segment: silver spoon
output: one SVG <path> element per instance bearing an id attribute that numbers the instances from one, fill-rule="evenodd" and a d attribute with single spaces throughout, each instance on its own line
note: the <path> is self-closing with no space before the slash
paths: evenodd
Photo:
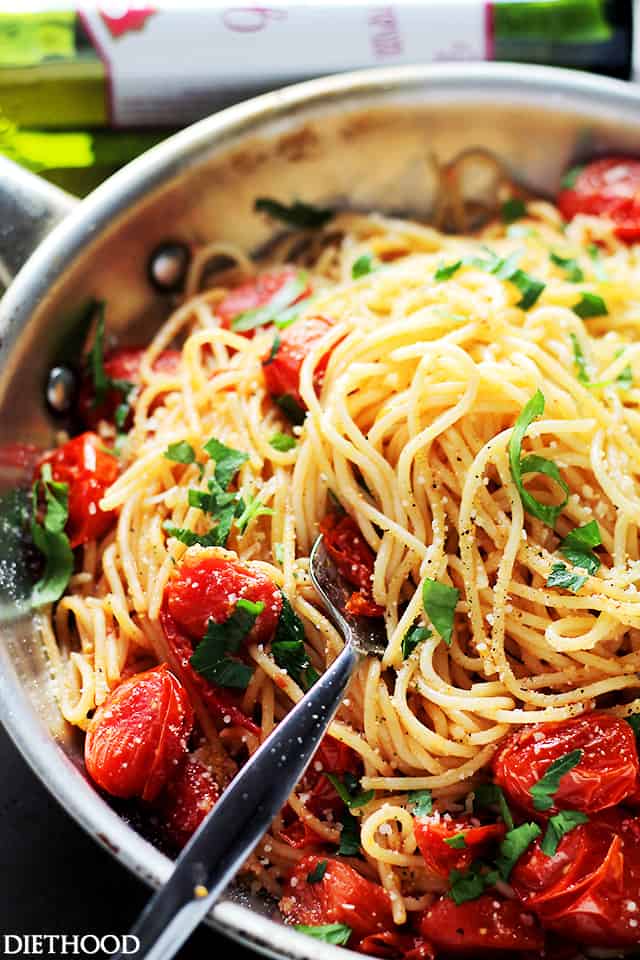
<path id="1" fill-rule="evenodd" d="M 130 933 L 141 941 L 136 960 L 169 960 L 203 919 L 263 836 L 299 781 L 340 705 L 357 665 L 367 655 L 381 655 L 384 648 L 384 627 L 379 619 L 349 616 L 345 611 L 345 604 L 353 589 L 338 572 L 320 536 L 314 544 L 310 558 L 311 579 L 334 625 L 345 640 L 345 648 L 312 688 L 280 723 L 233 780 L 177 859 L 169 880 L 150 900 Z"/>

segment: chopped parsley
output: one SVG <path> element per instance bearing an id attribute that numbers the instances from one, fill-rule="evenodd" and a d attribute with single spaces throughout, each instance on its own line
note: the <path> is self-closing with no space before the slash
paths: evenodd
<path id="1" fill-rule="evenodd" d="M 218 527 L 212 529 L 203 534 L 198 534 L 188 528 L 183 528 L 175 526 L 169 521 L 163 522 L 163 528 L 170 537 L 173 537 L 189 547 L 196 545 L 203 547 L 224 546 L 226 543 L 226 536 L 224 539 L 224 543 L 220 543 L 221 537 Z"/>
<path id="2" fill-rule="evenodd" d="M 269 440 L 270 445 L 276 450 L 280 452 L 287 452 L 296 447 L 296 439 L 289 434 L 286 434 L 282 432 L 276 432 Z"/>
<path id="3" fill-rule="evenodd" d="M 571 563 L 593 575 L 597 572 L 600 566 L 600 560 L 594 552 L 593 548 L 602 544 L 601 535 L 597 521 L 593 520 L 584 525 L 574 528 L 560 543 L 559 550 Z"/>
<path id="4" fill-rule="evenodd" d="M 640 713 L 636 714 L 633 714 L 624 718 L 627 722 L 632 728 L 636 737 L 636 740 L 640 743 Z"/>
<path id="5" fill-rule="evenodd" d="M 463 265 L 463 260 L 461 259 L 447 265 L 443 264 L 437 268 L 434 276 L 435 282 L 441 282 L 450 279 Z"/>
<path id="6" fill-rule="evenodd" d="M 211 438 L 203 448 L 210 458 L 215 461 L 215 471 L 214 475 L 217 482 L 223 490 L 227 490 L 231 482 L 240 468 L 249 458 L 248 454 L 226 446 L 215 438 Z"/>
<path id="7" fill-rule="evenodd" d="M 499 853 L 496 864 L 501 877 L 504 881 L 508 880 L 515 865 L 521 856 L 542 832 L 540 827 L 534 823 L 524 823 L 507 832 L 500 844 Z"/>
<path id="8" fill-rule="evenodd" d="M 305 636 L 302 622 L 295 612 L 286 595 L 282 592 L 282 607 L 271 651 L 276 664 L 287 672 L 298 685 L 306 692 L 315 683 L 319 676 L 309 659 L 304 643 Z"/>
<path id="9" fill-rule="evenodd" d="M 276 333 L 271 346 L 269 354 L 266 360 L 262 361 L 262 366 L 266 366 L 272 363 L 275 359 L 277 355 L 281 345 L 281 337 L 279 333 Z"/>
<path id="10" fill-rule="evenodd" d="M 363 254 L 354 261 L 351 272 L 353 280 L 355 280 L 367 275 L 376 269 L 373 257 L 369 254 Z"/>
<path id="11" fill-rule="evenodd" d="M 349 809 L 354 809 L 365 805 L 371 801 L 376 793 L 372 790 L 364 791 L 359 790 L 359 781 L 352 773 L 344 772 L 342 781 L 338 775 L 326 772 L 324 774 L 331 783 L 342 800 Z"/>
<path id="12" fill-rule="evenodd" d="M 358 820 L 352 815 L 346 806 L 340 819 L 342 828 L 340 835 L 340 841 L 338 853 L 344 856 L 359 856 L 361 851 L 360 836 L 360 830 Z"/>
<path id="13" fill-rule="evenodd" d="M 231 322 L 231 329 L 236 332 L 246 332 L 273 323 L 280 328 L 284 328 L 297 320 L 299 314 L 304 304 L 300 301 L 308 286 L 308 279 L 305 271 L 300 270 L 280 287 L 272 296 L 269 301 L 261 306 L 249 309 L 234 316 Z"/>
<path id="14" fill-rule="evenodd" d="M 273 509 L 265 506 L 259 498 L 249 495 L 246 500 L 242 501 L 244 507 L 241 513 L 237 517 L 235 522 L 242 536 L 252 521 L 263 515 L 273 515 Z"/>
<path id="15" fill-rule="evenodd" d="M 250 667 L 229 655 L 237 654 L 260 614 L 264 609 L 264 602 L 253 603 L 241 597 L 230 617 L 222 623 L 209 619 L 204 639 L 199 643 L 190 659 L 190 663 L 197 672 L 217 685 L 239 689 L 246 689 L 253 673 Z"/>
<path id="16" fill-rule="evenodd" d="M 334 209 L 322 208 L 300 201 L 295 201 L 288 205 L 277 201 L 271 198 L 260 197 L 255 200 L 254 206 L 255 212 L 262 212 L 291 226 L 301 229 L 314 229 L 324 227 L 335 214 Z"/>
<path id="17" fill-rule="evenodd" d="M 535 454 L 528 455 L 521 459 L 521 452 L 522 441 L 529 425 L 544 412 L 545 402 L 542 392 L 538 389 L 533 397 L 527 403 L 515 423 L 508 447 L 510 467 L 512 478 L 518 490 L 522 504 L 526 512 L 541 520 L 551 527 L 554 527 L 558 516 L 568 501 L 569 488 L 560 473 L 558 466 L 552 461 Z M 561 488 L 565 495 L 562 501 L 556 505 L 544 504 L 532 495 L 524 486 L 522 479 L 523 475 L 534 472 L 542 473 L 554 480 Z"/>
<path id="18" fill-rule="evenodd" d="M 301 425 L 305 418 L 306 412 L 295 397 L 290 394 L 284 394 L 274 398 L 275 403 L 279 406 L 288 419 L 295 425 Z"/>
<path id="19" fill-rule="evenodd" d="M 450 871 L 449 878 L 450 888 L 449 895 L 457 905 L 476 899 L 482 895 L 487 888 L 493 886 L 499 878 L 498 870 L 488 870 L 483 864 L 476 862 L 466 871 L 454 870 Z"/>
<path id="20" fill-rule="evenodd" d="M 406 660 L 417 647 L 420 643 L 429 638 L 432 634 L 431 630 L 427 627 L 415 624 L 405 634 L 402 641 L 402 657 Z"/>
<path id="21" fill-rule="evenodd" d="M 605 302 L 599 295 L 589 292 L 583 292 L 581 298 L 571 309 L 580 317 L 584 319 L 607 315 L 608 311 Z"/>
<path id="22" fill-rule="evenodd" d="M 452 587 L 429 578 L 425 578 L 423 585 L 423 603 L 424 609 L 432 624 L 447 646 L 451 646 L 455 611 L 459 596 L 459 591 Z"/>
<path id="23" fill-rule="evenodd" d="M 182 441 L 170 444 L 164 454 L 165 459 L 187 465 L 192 464 L 196 461 L 196 456 L 194 448 L 187 441 Z"/>
<path id="24" fill-rule="evenodd" d="M 68 483 L 53 481 L 50 463 L 45 463 L 41 469 L 40 479 L 34 482 L 32 493 L 32 511 L 31 534 L 34 544 L 45 560 L 45 566 L 42 575 L 32 589 L 31 604 L 36 607 L 55 602 L 62 596 L 72 574 L 74 561 L 73 554 L 68 537 L 64 530 L 68 517 Z M 39 496 L 42 491 L 46 510 L 41 524 L 37 521 Z"/>
<path id="25" fill-rule="evenodd" d="M 307 925 L 299 924 L 295 925 L 295 929 L 300 932 L 330 944 L 339 945 L 347 945 L 352 932 L 350 927 L 341 923 L 332 923 L 334 924 L 314 925 Z"/>
<path id="26" fill-rule="evenodd" d="M 550 764 L 542 778 L 530 788 L 530 793 L 533 800 L 533 806 L 538 811 L 545 811 L 553 807 L 553 798 L 559 788 L 562 777 L 580 763 L 584 752 L 580 749 L 576 749 L 562 756 Z"/>
<path id="27" fill-rule="evenodd" d="M 495 784 L 491 783 L 485 783 L 477 786 L 474 792 L 474 805 L 477 804 L 482 807 L 486 807 L 495 806 L 499 808 L 500 815 L 508 830 L 512 830 L 514 826 L 514 821 L 506 801 L 502 788 Z"/>
<path id="28" fill-rule="evenodd" d="M 576 283 L 584 281 L 584 274 L 575 258 L 571 258 L 563 257 L 552 251 L 550 257 L 551 262 L 565 271 L 566 278 L 569 282 Z"/>
<path id="29" fill-rule="evenodd" d="M 466 848 L 466 842 L 465 837 L 463 833 L 459 833 L 450 837 L 444 838 L 444 843 L 450 847 L 454 849 L 462 849 Z"/>
<path id="30" fill-rule="evenodd" d="M 580 811 L 566 810 L 560 812 L 549 819 L 545 835 L 540 845 L 541 851 L 548 856 L 554 856 L 557 851 L 560 842 L 563 837 L 578 826 L 589 821 L 589 817 Z"/>
<path id="31" fill-rule="evenodd" d="M 307 882 L 310 884 L 315 884 L 322 881 L 326 872 L 328 864 L 328 860 L 324 860 L 317 863 L 313 869 L 307 875 Z"/>
<path id="32" fill-rule="evenodd" d="M 412 814 L 416 817 L 426 816 L 432 812 L 433 806 L 432 792 L 428 789 L 408 791 L 407 797 L 408 803 L 411 808 Z"/>
<path id="33" fill-rule="evenodd" d="M 578 177 L 584 168 L 584 165 L 577 165 L 566 171 L 561 180 L 560 185 L 562 189 L 571 189 L 574 187 Z"/>
<path id="34" fill-rule="evenodd" d="M 557 562 L 552 565 L 551 571 L 545 585 L 548 587 L 557 587 L 568 590 L 573 593 L 577 593 L 587 580 L 587 575 L 571 571 L 563 562 Z"/>
<path id="35" fill-rule="evenodd" d="M 526 204 L 521 198 L 515 197 L 510 197 L 502 204 L 501 211 L 501 217 L 503 222 L 507 224 L 511 224 L 526 215 Z"/>

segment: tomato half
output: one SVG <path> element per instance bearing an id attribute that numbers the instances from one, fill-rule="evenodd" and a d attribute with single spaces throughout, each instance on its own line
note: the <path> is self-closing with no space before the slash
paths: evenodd
<path id="1" fill-rule="evenodd" d="M 530 788 L 541 779 L 552 762 L 577 749 L 584 751 L 581 761 L 562 777 L 551 808 L 542 815 L 551 815 L 559 809 L 572 809 L 590 813 L 614 806 L 635 792 L 638 773 L 638 758 L 634 733 L 629 724 L 625 721 L 602 712 L 589 712 L 562 722 L 539 724 L 524 728 L 509 737 L 494 757 L 493 766 L 496 781 L 503 787 L 508 799 L 533 815 L 540 816 L 539 812 L 534 809 Z"/>
<path id="2" fill-rule="evenodd" d="M 85 762 L 88 773 L 97 784 L 110 794 L 120 797 L 139 797 L 146 801 L 153 801 L 176 771 L 177 766 L 187 752 L 187 740 L 193 728 L 193 711 L 185 690 L 165 664 L 125 680 L 110 695 L 103 705 L 97 709 L 90 723 L 85 742 Z"/>
<path id="3" fill-rule="evenodd" d="M 561 190 L 556 202 L 565 219 L 570 220 L 579 213 L 605 217 L 613 221 L 615 234 L 627 243 L 640 240 L 640 161 L 622 156 L 613 156 L 589 163 L 577 172 L 572 186 Z"/>
<path id="4" fill-rule="evenodd" d="M 179 771 L 169 782 L 160 799 L 159 812 L 164 834 L 173 848 L 180 849 L 186 844 L 218 800 L 220 793 L 218 785 L 209 768 L 195 754 L 190 754 L 186 758 Z"/>
<path id="5" fill-rule="evenodd" d="M 489 848 L 492 843 L 497 843 L 503 838 L 506 831 L 504 824 L 495 824 L 484 826 L 472 826 L 470 817 L 457 819 L 430 816 L 416 819 L 414 823 L 415 837 L 426 864 L 427 870 L 442 876 L 448 876 L 451 870 L 465 870 Z M 464 846 L 456 847 L 447 843 L 456 837 L 455 843 L 464 842 Z"/>
<path id="6" fill-rule="evenodd" d="M 319 525 L 327 551 L 336 564 L 341 575 L 350 583 L 359 588 L 359 592 L 352 595 L 347 603 L 347 611 L 353 615 L 376 616 L 384 616 L 384 608 L 375 603 L 372 596 L 372 581 L 375 559 L 375 555 L 368 545 L 353 518 L 347 515 L 341 517 L 336 514 L 328 514 Z"/>
<path id="7" fill-rule="evenodd" d="M 296 278 L 299 272 L 297 268 L 289 267 L 279 271 L 263 273 L 229 291 L 216 307 L 216 314 L 224 328 L 231 329 L 234 318 L 244 312 L 266 306 L 285 284 Z M 291 305 L 299 302 L 309 296 L 312 288 L 308 285 L 291 303 Z M 253 337 L 255 330 L 245 331 L 244 336 Z"/>
<path id="8" fill-rule="evenodd" d="M 457 954 L 472 952 L 476 955 L 505 950 L 516 952 L 541 950 L 544 946 L 544 936 L 534 916 L 514 900 L 504 900 L 490 894 L 485 894 L 478 898 L 458 905 L 447 896 L 442 896 L 422 914 L 419 924 L 421 934 L 436 947 L 448 953 Z"/>
<path id="9" fill-rule="evenodd" d="M 393 929 L 393 921 L 389 896 L 380 885 L 365 879 L 347 864 L 335 859 L 309 854 L 297 863 L 293 871 L 279 905 L 284 916 L 289 922 L 310 925 L 341 923 L 348 925 L 352 929 L 354 939 L 360 939 L 375 933 Z M 320 882 L 309 883 L 308 875 L 324 861 L 328 865 Z"/>
<path id="10" fill-rule="evenodd" d="M 69 484 L 68 503 L 68 516 L 66 530 L 72 548 L 103 536 L 115 520 L 117 513 L 101 511 L 99 504 L 105 493 L 118 476 L 119 470 L 118 460 L 106 451 L 100 438 L 95 433 L 87 432 L 74 438 L 42 458 L 35 473 L 34 479 L 40 479 L 41 466 L 50 463 L 53 480 Z"/>
<path id="11" fill-rule="evenodd" d="M 322 316 L 315 316 L 299 320 L 278 333 L 279 341 L 269 355 L 262 361 L 262 365 L 267 389 L 274 398 L 290 397 L 301 409 L 305 407 L 300 391 L 300 372 L 304 359 L 310 351 L 332 326 L 332 321 Z M 331 351 L 330 349 L 323 356 L 315 368 L 314 385 L 317 392 L 321 387 Z"/>
<path id="12" fill-rule="evenodd" d="M 588 822 L 575 828 L 562 838 L 554 856 L 547 856 L 541 851 L 539 840 L 527 851 L 517 864 L 511 876 L 511 883 L 526 907 L 538 915 L 544 927 L 581 944 L 613 948 L 640 944 L 640 818 L 626 817 L 616 809 L 596 815 Z"/>

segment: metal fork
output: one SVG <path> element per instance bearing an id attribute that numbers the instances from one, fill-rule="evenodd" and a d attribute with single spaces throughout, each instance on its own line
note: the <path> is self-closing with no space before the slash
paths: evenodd
<path id="1" fill-rule="evenodd" d="M 344 606 L 353 590 L 339 573 L 320 536 L 314 544 L 310 558 L 311 578 L 332 622 L 345 640 L 345 648 L 312 688 L 280 723 L 233 780 L 180 855 L 168 881 L 150 900 L 130 933 L 141 941 L 136 960 L 169 960 L 208 913 L 225 888 L 261 839 L 299 781 L 340 705 L 356 667 L 365 655 L 381 655 L 384 645 L 384 630 L 380 620 L 349 616 Z"/>

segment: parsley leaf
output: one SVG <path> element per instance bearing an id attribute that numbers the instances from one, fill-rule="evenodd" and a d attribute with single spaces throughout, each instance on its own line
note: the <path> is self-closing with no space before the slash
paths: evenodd
<path id="1" fill-rule="evenodd" d="M 230 617 L 222 623 L 209 619 L 205 636 L 196 648 L 190 659 L 191 664 L 195 670 L 207 679 L 219 686 L 246 689 L 253 672 L 251 668 L 240 661 L 231 658 L 228 654 L 237 654 L 260 614 L 264 609 L 264 602 L 253 603 L 241 597 Z"/>
<path id="2" fill-rule="evenodd" d="M 375 791 L 371 790 L 367 791 L 358 791 L 359 783 L 353 774 L 345 773 L 342 781 L 338 775 L 325 772 L 324 774 L 329 780 L 340 797 L 349 809 L 354 809 L 363 806 L 370 802 L 375 795 Z"/>
<path id="3" fill-rule="evenodd" d="M 360 836 L 360 830 L 358 820 L 350 812 L 348 808 L 344 808 L 341 818 L 342 829 L 340 835 L 340 841 L 338 853 L 344 856 L 359 856 L 361 851 Z"/>
<path id="4" fill-rule="evenodd" d="M 566 279 L 570 282 L 576 283 L 584 281 L 584 274 L 577 262 L 575 258 L 565 258 L 554 252 L 551 252 L 550 257 L 551 262 L 565 270 L 566 275 Z"/>
<path id="5" fill-rule="evenodd" d="M 416 817 L 420 817 L 425 816 L 431 813 L 433 808 L 433 801 L 431 791 L 428 789 L 409 791 L 407 795 L 408 804 L 410 805 L 412 814 Z"/>
<path id="6" fill-rule="evenodd" d="M 533 799 L 533 806 L 538 811 L 545 811 L 553 807 L 553 797 L 559 788 L 562 777 L 580 763 L 584 752 L 580 749 L 576 749 L 562 756 L 550 764 L 542 778 L 530 788 L 530 793 Z"/>
<path id="7" fill-rule="evenodd" d="M 295 929 L 300 932 L 330 944 L 339 945 L 347 945 L 352 932 L 351 928 L 344 924 L 340 923 L 333 923 L 315 926 L 299 924 L 295 925 Z"/>
<path id="8" fill-rule="evenodd" d="M 507 882 L 516 863 L 529 846 L 542 832 L 540 827 L 534 823 L 525 823 L 508 831 L 501 842 L 499 850 L 499 855 L 496 862 L 501 878 Z"/>
<path id="9" fill-rule="evenodd" d="M 311 663 L 304 644 L 305 637 L 303 623 L 297 615 L 286 595 L 282 592 L 282 607 L 271 651 L 276 664 L 287 672 L 298 685 L 306 692 L 316 681 L 319 675 Z"/>
<path id="10" fill-rule="evenodd" d="M 444 843 L 450 847 L 454 849 L 462 849 L 466 848 L 466 842 L 465 838 L 464 833 L 459 833 L 452 836 L 453 837 L 444 838 Z"/>
<path id="11" fill-rule="evenodd" d="M 627 722 L 632 728 L 635 734 L 637 742 L 638 740 L 640 745 L 640 713 L 637 714 L 633 714 L 624 718 Z"/>
<path id="12" fill-rule="evenodd" d="M 557 587 L 566 589 L 573 593 L 577 593 L 587 580 L 587 575 L 574 572 L 568 569 L 566 565 L 561 563 L 554 563 L 545 585 L 548 587 Z"/>
<path id="13" fill-rule="evenodd" d="M 296 447 L 296 439 L 289 434 L 287 434 L 280 432 L 276 432 L 271 438 L 269 442 L 274 449 L 280 452 L 287 452 Z"/>
<path id="14" fill-rule="evenodd" d="M 250 523 L 255 519 L 263 515 L 273 515 L 273 509 L 265 506 L 259 498 L 249 495 L 244 503 L 244 508 L 236 520 L 236 524 L 241 534 L 244 534 Z"/>
<path id="15" fill-rule="evenodd" d="M 407 659 L 420 643 L 429 638 L 432 634 L 431 630 L 427 627 L 416 624 L 414 624 L 407 632 L 404 636 L 402 642 L 402 655 L 403 659 Z"/>
<path id="16" fill-rule="evenodd" d="M 187 465 L 194 463 L 196 459 L 196 455 L 192 446 L 187 441 L 182 441 L 170 444 L 164 454 L 164 457 L 170 461 L 177 462 Z"/>
<path id="17" fill-rule="evenodd" d="M 363 254 L 355 260 L 352 266 L 351 274 L 353 279 L 355 280 L 367 275 L 375 270 L 373 257 L 369 254 Z"/>
<path id="18" fill-rule="evenodd" d="M 434 278 L 436 282 L 441 282 L 450 279 L 463 265 L 463 260 L 461 259 L 448 265 L 442 264 L 444 265 L 439 266 L 435 273 Z"/>
<path id="19" fill-rule="evenodd" d="M 572 189 L 575 185 L 577 178 L 585 167 L 582 165 L 577 165 L 566 171 L 561 180 L 560 185 L 562 189 Z"/>
<path id="20" fill-rule="evenodd" d="M 521 299 L 515 304 L 523 310 L 528 310 L 534 305 L 545 288 L 545 283 L 535 278 L 521 270 L 518 270 L 506 279 L 516 285 L 522 294 Z"/>
<path id="21" fill-rule="evenodd" d="M 295 425 L 301 425 L 305 418 L 306 412 L 294 396 L 288 394 L 284 394 L 274 398 L 275 403 L 279 406 L 288 419 Z"/>
<path id="22" fill-rule="evenodd" d="M 485 872 L 484 866 L 476 862 L 465 872 L 457 870 L 450 871 L 449 877 L 450 889 L 449 894 L 457 905 L 476 899 L 489 887 L 494 885 L 499 878 L 498 871 Z"/>
<path id="23" fill-rule="evenodd" d="M 596 574 L 600 566 L 600 560 L 593 552 L 592 548 L 602 543 L 599 527 L 597 521 L 593 520 L 584 525 L 573 529 L 560 543 L 559 550 L 572 564 L 588 571 L 592 575 Z"/>
<path id="24" fill-rule="evenodd" d="M 307 875 L 307 882 L 310 884 L 315 884 L 322 881 L 326 872 L 328 864 L 328 860 L 324 860 L 317 863 L 313 869 Z"/>
<path id="25" fill-rule="evenodd" d="M 269 301 L 261 306 L 249 309 L 234 316 L 231 322 L 231 329 L 236 332 L 246 332 L 268 324 L 274 323 L 280 327 L 286 327 L 296 320 L 303 304 L 298 302 L 307 289 L 308 283 L 307 274 L 303 271 L 298 271 L 296 275 L 285 282 L 272 296 Z"/>
<path id="26" fill-rule="evenodd" d="M 542 392 L 538 389 L 516 420 L 508 446 L 510 469 L 513 480 L 518 490 L 525 511 L 554 528 L 558 516 L 568 501 L 569 488 L 561 475 L 557 466 L 554 462 L 537 455 L 529 455 L 520 460 L 522 441 L 529 425 L 544 412 L 545 402 Z M 554 505 L 547 505 L 536 499 L 524 486 L 521 476 L 531 472 L 539 472 L 551 477 L 562 489 L 565 495 L 561 503 Z"/>
<path id="27" fill-rule="evenodd" d="M 36 607 L 55 602 L 62 596 L 72 574 L 74 562 L 72 550 L 64 528 L 68 518 L 68 484 L 52 480 L 51 464 L 43 464 L 40 479 L 35 481 L 32 494 L 33 514 L 31 525 L 31 533 L 34 544 L 45 559 L 45 567 L 41 577 L 32 589 L 31 604 Z M 37 520 L 39 491 L 42 487 L 45 504 L 45 512 L 41 525 Z"/>
<path id="28" fill-rule="evenodd" d="M 465 262 L 484 270 L 503 280 L 507 280 L 515 285 L 523 295 L 516 305 L 524 310 L 530 309 L 538 299 L 545 287 L 544 283 L 538 280 L 516 266 L 520 255 L 519 251 L 515 251 L 506 258 L 498 258 L 494 252 L 488 249 L 489 258 L 485 261 L 481 258 L 473 258 Z"/>
<path id="29" fill-rule="evenodd" d="M 226 446 L 215 438 L 211 438 L 203 447 L 208 456 L 215 461 L 215 479 L 223 490 L 227 490 L 231 482 L 240 468 L 249 458 L 248 454 Z"/>
<path id="30" fill-rule="evenodd" d="M 502 204 L 501 211 L 501 218 L 504 223 L 510 224 L 526 215 L 526 207 L 525 203 L 521 198 L 515 197 L 510 197 Z"/>
<path id="31" fill-rule="evenodd" d="M 508 830 L 512 830 L 514 826 L 513 818 L 506 801 L 502 788 L 495 784 L 491 783 L 478 784 L 474 791 L 474 802 L 483 807 L 497 806 L 503 821 L 507 827 Z"/>
<path id="32" fill-rule="evenodd" d="M 271 198 L 260 197 L 255 200 L 254 207 L 255 212 L 262 212 L 291 226 L 302 229 L 311 229 L 324 227 L 335 214 L 334 209 L 322 208 L 300 201 L 295 201 L 289 205 L 283 204 Z"/>
<path id="33" fill-rule="evenodd" d="M 588 292 L 583 292 L 581 299 L 571 308 L 578 316 L 584 319 L 602 316 L 609 314 L 604 300 L 599 295 Z"/>
<path id="34" fill-rule="evenodd" d="M 565 835 L 581 824 L 588 822 L 589 817 L 582 812 L 570 810 L 560 811 L 560 812 L 549 819 L 546 832 L 540 846 L 541 851 L 548 856 L 554 856 L 557 851 L 560 841 Z"/>
<path id="35" fill-rule="evenodd" d="M 429 578 L 425 578 L 423 585 L 423 603 L 424 609 L 431 622 L 447 646 L 451 645 L 454 621 L 454 613 L 459 597 L 459 590 Z"/>

